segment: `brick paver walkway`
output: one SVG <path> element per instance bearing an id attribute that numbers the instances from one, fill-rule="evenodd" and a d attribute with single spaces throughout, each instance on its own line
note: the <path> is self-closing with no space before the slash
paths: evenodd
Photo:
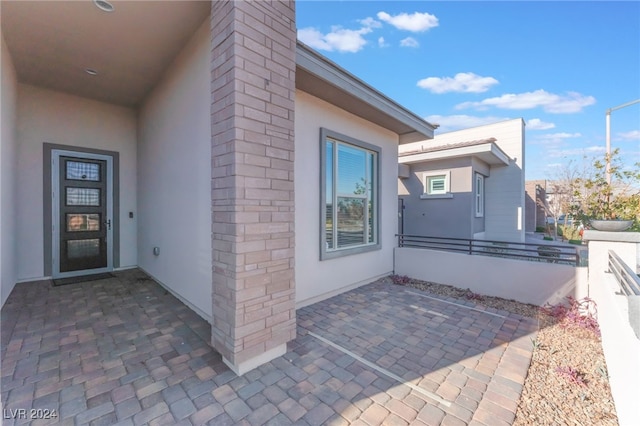
<path id="1" fill-rule="evenodd" d="M 467 301 L 447 300 L 412 289 L 380 283 L 368 285 L 313 305 L 298 311 L 298 336 L 285 355 L 238 378 L 209 345 L 210 325 L 138 270 L 117 273 L 115 278 L 54 288 L 47 282 L 18 284 L 2 310 L 2 424 L 130 424 L 214 424 L 331 425 L 362 424 L 496 425 L 511 424 L 530 359 L 536 327 L 535 321 L 512 314 L 488 310 Z M 30 418 L 53 413 L 57 418 L 35 420 Z"/>

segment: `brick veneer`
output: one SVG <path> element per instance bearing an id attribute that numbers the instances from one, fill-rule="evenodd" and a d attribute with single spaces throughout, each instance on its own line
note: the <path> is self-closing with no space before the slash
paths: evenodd
<path id="1" fill-rule="evenodd" d="M 212 344 L 238 375 L 285 352 L 287 342 L 295 337 L 294 230 L 294 113 L 296 36 L 294 1 L 214 1 L 212 5 L 211 23 L 212 43 L 212 133 L 213 309 Z"/>

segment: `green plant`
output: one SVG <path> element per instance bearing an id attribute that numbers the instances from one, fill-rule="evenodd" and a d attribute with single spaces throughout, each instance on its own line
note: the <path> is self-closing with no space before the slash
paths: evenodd
<path id="1" fill-rule="evenodd" d="M 562 235 L 565 239 L 570 240 L 580 240 L 581 238 L 580 234 L 580 230 L 576 227 L 572 225 L 559 225 L 558 235 Z"/>
<path id="2" fill-rule="evenodd" d="M 608 380 L 609 377 L 607 367 L 606 369 L 606 365 L 598 364 L 598 365 L 596 369 L 597 374 L 601 376 L 603 379 Z"/>
<path id="3" fill-rule="evenodd" d="M 623 169 L 618 156 L 619 150 L 615 150 L 609 155 L 605 155 L 604 159 L 594 158 L 590 174 L 577 177 L 572 184 L 573 188 L 574 202 L 569 210 L 575 218 L 586 223 L 591 219 L 625 219 L 634 221 L 632 230 L 640 230 L 640 163 L 636 163 L 632 169 Z M 607 182 L 607 164 L 609 164 L 611 182 Z"/>
<path id="4" fill-rule="evenodd" d="M 532 343 L 533 350 L 535 351 L 541 348 L 542 344 L 536 339 L 532 339 L 534 338 L 530 339 Z"/>

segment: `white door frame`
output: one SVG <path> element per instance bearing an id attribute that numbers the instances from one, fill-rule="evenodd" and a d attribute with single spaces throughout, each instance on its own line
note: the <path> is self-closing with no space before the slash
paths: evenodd
<path id="1" fill-rule="evenodd" d="M 113 271 L 113 255 L 114 251 L 113 242 L 113 235 L 114 223 L 107 227 L 106 239 L 107 255 L 107 267 L 99 268 L 66 272 L 60 272 L 60 209 L 63 198 L 60 194 L 60 157 L 72 157 L 80 159 L 88 159 L 101 160 L 106 162 L 106 167 L 107 203 L 106 207 L 107 215 L 106 220 L 113 221 L 113 156 L 79 151 L 78 151 L 55 149 L 51 150 L 51 159 L 52 163 L 51 172 L 51 187 L 52 191 L 51 195 L 52 241 L 52 274 L 53 278 L 61 278 L 79 276 Z"/>

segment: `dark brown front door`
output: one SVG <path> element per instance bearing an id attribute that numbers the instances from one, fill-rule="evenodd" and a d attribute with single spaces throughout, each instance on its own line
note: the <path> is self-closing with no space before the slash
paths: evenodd
<path id="1" fill-rule="evenodd" d="M 102 160 L 60 156 L 59 168 L 60 192 L 60 210 L 59 219 L 60 245 L 59 249 L 60 257 L 60 273 L 87 270 L 88 274 L 93 269 L 108 267 L 107 244 L 107 232 L 111 225 L 110 220 L 107 216 L 107 183 L 107 163 Z"/>

